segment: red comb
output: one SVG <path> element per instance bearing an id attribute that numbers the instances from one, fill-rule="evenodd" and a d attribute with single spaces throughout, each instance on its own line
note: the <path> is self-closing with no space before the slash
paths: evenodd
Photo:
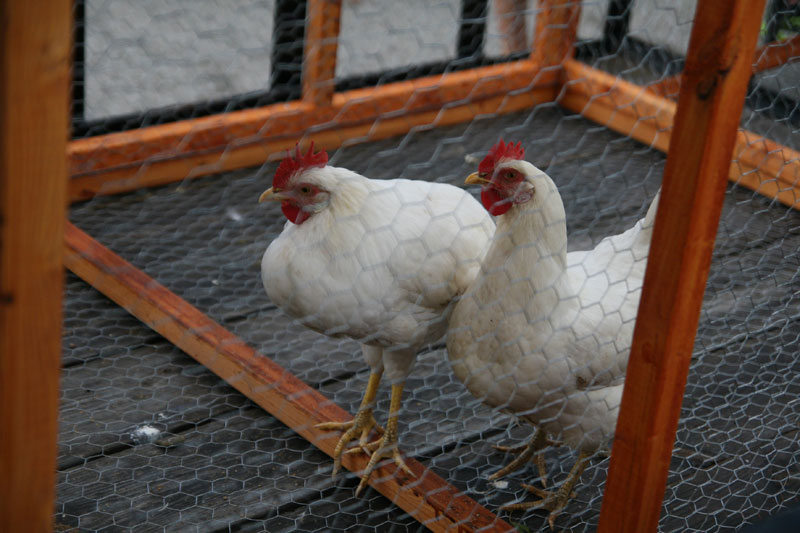
<path id="1" fill-rule="evenodd" d="M 313 153 L 314 145 L 313 140 L 306 154 L 302 154 L 299 148 L 299 143 L 296 145 L 294 157 L 287 149 L 287 156 L 282 160 L 275 173 L 273 180 L 273 187 L 281 188 L 285 188 L 290 178 L 297 173 L 310 168 L 319 167 L 324 167 L 328 161 L 328 155 L 324 150 L 315 154 Z"/>
<path id="2" fill-rule="evenodd" d="M 524 148 L 521 147 L 521 142 L 518 142 L 515 146 L 513 142 L 506 144 L 501 138 L 498 143 L 493 146 L 479 165 L 479 173 L 484 174 L 492 175 L 496 164 L 499 160 L 505 158 L 510 159 L 521 160 L 524 156 Z"/>

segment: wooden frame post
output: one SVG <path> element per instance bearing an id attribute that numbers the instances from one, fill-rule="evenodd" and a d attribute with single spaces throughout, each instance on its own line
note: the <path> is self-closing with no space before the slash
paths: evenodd
<path id="1" fill-rule="evenodd" d="M 532 51 L 530 57 L 535 63 L 544 68 L 562 65 L 567 59 L 571 59 L 573 54 L 573 48 L 577 35 L 577 30 L 580 14 L 580 4 L 578 0 L 539 0 L 539 12 L 536 17 Z"/>
<path id="2" fill-rule="evenodd" d="M 305 58 L 303 64 L 303 100 L 316 106 L 326 106 L 331 105 L 335 88 L 335 73 L 340 25 L 341 9 L 341 0 L 309 0 L 307 17 Z"/>
<path id="3" fill-rule="evenodd" d="M 698 4 L 686 62 L 654 231 L 613 448 L 598 532 L 632 532 L 656 531 L 661 510 L 670 460 L 708 272 L 739 120 L 752 67 L 751 63 L 764 6 L 764 0 L 732 0 L 724 2 L 705 0 Z"/>
<path id="4" fill-rule="evenodd" d="M 502 39 L 502 53 L 508 55 L 518 52 L 524 51 L 528 49 L 528 44 L 526 28 L 525 11 L 527 7 L 527 0 L 494 0 L 494 7 L 497 19 L 498 28 Z"/>
<path id="5" fill-rule="evenodd" d="M 52 530 L 55 491 L 61 338 L 61 297 L 63 286 L 62 250 L 66 205 L 67 158 L 66 149 L 69 132 L 69 113 L 72 0 L 49 0 L 45 2 L 22 2 L 15 0 L 0 0 L 0 531 L 44 532 Z"/>

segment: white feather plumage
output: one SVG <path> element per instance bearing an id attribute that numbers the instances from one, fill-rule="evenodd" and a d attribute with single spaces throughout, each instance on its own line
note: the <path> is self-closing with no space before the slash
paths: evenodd
<path id="1" fill-rule="evenodd" d="M 567 253 L 566 219 L 562 199 L 550 177 L 526 161 L 506 160 L 501 166 L 520 171 L 535 192 L 532 201 L 514 207 L 498 219 L 497 230 L 477 280 L 457 305 L 451 318 L 447 344 L 454 371 L 474 395 L 490 405 L 513 413 L 541 427 L 573 448 L 588 452 L 595 451 L 613 436 L 658 200 L 658 196 L 645 217 L 624 233 L 606 238 L 592 250 Z"/>
<path id="2" fill-rule="evenodd" d="M 491 218 L 475 199 L 464 190 L 445 184 L 405 180 L 371 180 L 343 168 L 325 167 L 304 170 L 302 179 L 330 191 L 330 204 L 300 225 L 287 223 L 282 233 L 269 245 L 262 259 L 262 281 L 271 300 L 307 326 L 326 335 L 351 337 L 364 344 L 387 348 L 416 350 L 443 337 L 453 300 L 465 292 L 476 276 L 494 229 Z M 387 368 L 388 378 L 394 382 L 405 378 L 404 364 L 394 365 L 389 359 Z"/>

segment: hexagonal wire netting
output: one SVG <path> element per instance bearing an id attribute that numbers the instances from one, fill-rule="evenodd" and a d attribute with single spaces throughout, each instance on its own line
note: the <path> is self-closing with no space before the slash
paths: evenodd
<path id="1" fill-rule="evenodd" d="M 66 289 L 58 490 L 55 514 L 58 530 L 213 531 L 417 530 L 425 527 L 373 489 L 355 497 L 359 476 L 346 471 L 331 479 L 332 459 L 80 279 L 70 274 Z M 732 530 L 798 504 L 797 436 L 799 425 L 800 219 L 796 194 L 798 69 L 789 63 L 754 73 L 740 127 L 753 139 L 760 135 L 786 147 L 777 170 L 736 162 L 741 181 L 728 184 L 659 528 L 664 531 Z M 291 317 L 265 294 L 260 275 L 261 256 L 287 223 L 277 206 L 256 203 L 260 193 L 271 185 L 278 162 L 72 204 L 72 222 L 343 408 L 355 414 L 370 375 L 356 339 L 318 334 Z M 300 96 L 306 1 L 254 0 L 241 2 L 85 0 L 77 3 L 74 135 L 79 138 L 292 100 Z M 665 153 L 563 107 L 560 99 L 511 113 L 479 113 L 466 122 L 443 126 L 436 118 L 401 135 L 374 142 L 368 134 L 339 142 L 328 163 L 378 180 L 402 178 L 459 185 L 499 138 L 521 142 L 528 160 L 553 178 L 565 206 L 569 251 L 593 249 L 604 237 L 621 233 L 643 217 L 661 182 Z M 529 53 L 538 9 L 535 2 L 343 0 L 336 66 L 337 90 L 343 91 L 518 59 Z M 521 484 L 539 482 L 532 464 L 493 483 L 487 477 L 513 458 L 491 446 L 526 443 L 533 431 L 528 424 L 475 398 L 454 374 L 442 338 L 425 341 L 406 383 L 399 421 L 399 447 L 493 512 L 506 503 L 533 500 Z M 695 7 L 693 1 L 609 0 L 582 2 L 576 54 L 580 61 L 643 86 L 663 82 L 681 71 Z M 593 457 L 556 525 L 573 532 L 596 528 L 608 465 L 607 454 Z M 769 1 L 760 42 L 776 48 L 794 46 L 800 13 L 795 1 Z M 571 447 L 554 445 L 544 451 L 550 485 L 563 482 L 577 455 Z M 547 513 L 534 510 L 500 515 L 524 532 L 546 527 Z M 385 425 L 389 408 L 389 380 L 385 378 L 377 395 L 376 418 Z M 513 366 L 520 388 L 536 378 Z M 743 185 L 749 175 L 763 180 L 758 193 Z M 780 189 L 782 202 L 764 193 Z M 354 260 L 344 251 L 336 259 Z"/>

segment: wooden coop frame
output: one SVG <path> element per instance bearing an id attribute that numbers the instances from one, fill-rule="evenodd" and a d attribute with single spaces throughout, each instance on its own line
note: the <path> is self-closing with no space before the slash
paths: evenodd
<path id="1" fill-rule="evenodd" d="M 331 456 L 335 442 L 313 427 L 314 422 L 349 419 L 351 415 L 250 347 L 202 313 L 65 220 L 66 203 L 257 165 L 275 158 L 302 139 L 329 148 L 403 134 L 416 127 L 434 127 L 466 121 L 485 114 L 510 113 L 549 101 L 668 154 L 661 200 L 629 364 L 627 380 L 600 518 L 599 531 L 652 531 L 656 529 L 708 270 L 727 178 L 796 209 L 800 195 L 800 153 L 737 126 L 750 74 L 783 64 L 800 54 L 799 38 L 755 47 L 765 0 L 699 1 L 683 74 L 646 87 L 632 84 L 573 59 L 580 5 L 574 0 L 541 0 L 531 55 L 514 61 L 338 93 L 333 85 L 342 0 L 308 0 L 301 98 L 291 102 L 68 141 L 72 0 L 32 2 L 0 1 L 0 374 L 0 530 L 48 531 L 52 526 L 59 375 L 62 269 L 64 265 L 289 426 Z M 416 481 L 389 465 L 369 483 L 433 530 L 511 530 L 510 526 L 415 461 L 407 459 Z M 345 455 L 344 467 L 356 471 L 365 468 L 366 456 Z"/>

